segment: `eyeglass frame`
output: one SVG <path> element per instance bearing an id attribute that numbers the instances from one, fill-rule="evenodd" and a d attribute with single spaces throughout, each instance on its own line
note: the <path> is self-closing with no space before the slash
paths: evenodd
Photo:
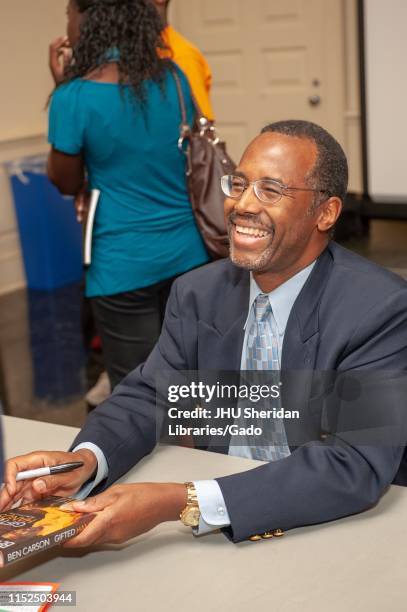
<path id="1" fill-rule="evenodd" d="M 280 202 L 283 196 L 290 197 L 294 197 L 289 194 L 284 193 L 285 190 L 304 191 L 318 193 L 324 193 L 328 194 L 327 200 L 330 196 L 330 191 L 326 189 L 324 190 L 319 189 L 303 188 L 293 187 L 285 185 L 274 179 L 258 179 L 254 181 L 248 181 L 240 175 L 228 174 L 221 177 L 221 189 L 225 196 L 232 199 L 239 200 L 248 188 L 253 185 L 253 190 L 258 200 L 265 204 L 274 205 Z M 279 187 L 282 191 L 279 198 L 274 202 L 270 202 L 260 198 L 255 185 L 260 182 L 268 182 Z M 245 182 L 245 185 L 242 192 L 239 196 L 232 196 L 225 193 L 222 184 L 222 180 L 227 177 L 235 177 L 240 179 Z"/>

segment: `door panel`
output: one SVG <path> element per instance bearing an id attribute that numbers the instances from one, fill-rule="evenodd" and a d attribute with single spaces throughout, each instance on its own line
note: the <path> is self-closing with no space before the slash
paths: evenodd
<path id="1" fill-rule="evenodd" d="M 230 154 L 238 161 L 249 140 L 255 136 L 264 125 L 273 121 L 291 118 L 307 119 L 323 125 L 343 143 L 344 129 L 344 99 L 342 31 L 343 24 L 341 0 L 175 0 L 172 10 L 172 23 L 201 49 L 211 66 L 214 78 L 212 96 L 220 135 L 227 141 Z"/>

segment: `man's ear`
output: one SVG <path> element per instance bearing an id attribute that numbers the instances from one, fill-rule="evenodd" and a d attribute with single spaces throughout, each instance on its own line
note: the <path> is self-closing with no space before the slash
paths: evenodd
<path id="1" fill-rule="evenodd" d="M 322 232 L 326 232 L 330 230 L 335 224 L 342 211 L 342 201 L 337 197 L 331 197 L 319 206 L 319 210 L 317 226 L 318 230 Z"/>

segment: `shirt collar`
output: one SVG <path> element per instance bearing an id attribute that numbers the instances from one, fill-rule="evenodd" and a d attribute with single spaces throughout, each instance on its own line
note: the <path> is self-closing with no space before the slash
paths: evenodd
<path id="1" fill-rule="evenodd" d="M 290 313 L 296 299 L 309 276 L 316 262 L 316 260 L 272 291 L 267 294 L 269 299 L 270 303 L 277 326 L 280 335 L 284 335 Z M 248 314 L 243 328 L 246 329 L 252 310 L 253 304 L 258 295 L 263 293 L 257 284 L 251 272 L 250 275 L 250 294 Z"/>

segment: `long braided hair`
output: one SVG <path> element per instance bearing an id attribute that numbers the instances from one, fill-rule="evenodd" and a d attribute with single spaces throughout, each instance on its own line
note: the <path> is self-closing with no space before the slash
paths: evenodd
<path id="1" fill-rule="evenodd" d="M 118 67 L 120 85 L 129 84 L 132 88 L 135 95 L 141 102 L 145 103 L 145 94 L 143 83 L 147 78 L 162 83 L 168 60 L 162 58 L 169 57 L 170 53 L 162 38 L 163 25 L 156 9 L 150 0 L 70 0 L 75 3 L 80 13 L 86 13 L 80 28 L 80 37 L 73 50 L 72 62 L 66 67 L 64 83 L 78 77 L 83 77 L 100 67 L 113 51 Z"/>

